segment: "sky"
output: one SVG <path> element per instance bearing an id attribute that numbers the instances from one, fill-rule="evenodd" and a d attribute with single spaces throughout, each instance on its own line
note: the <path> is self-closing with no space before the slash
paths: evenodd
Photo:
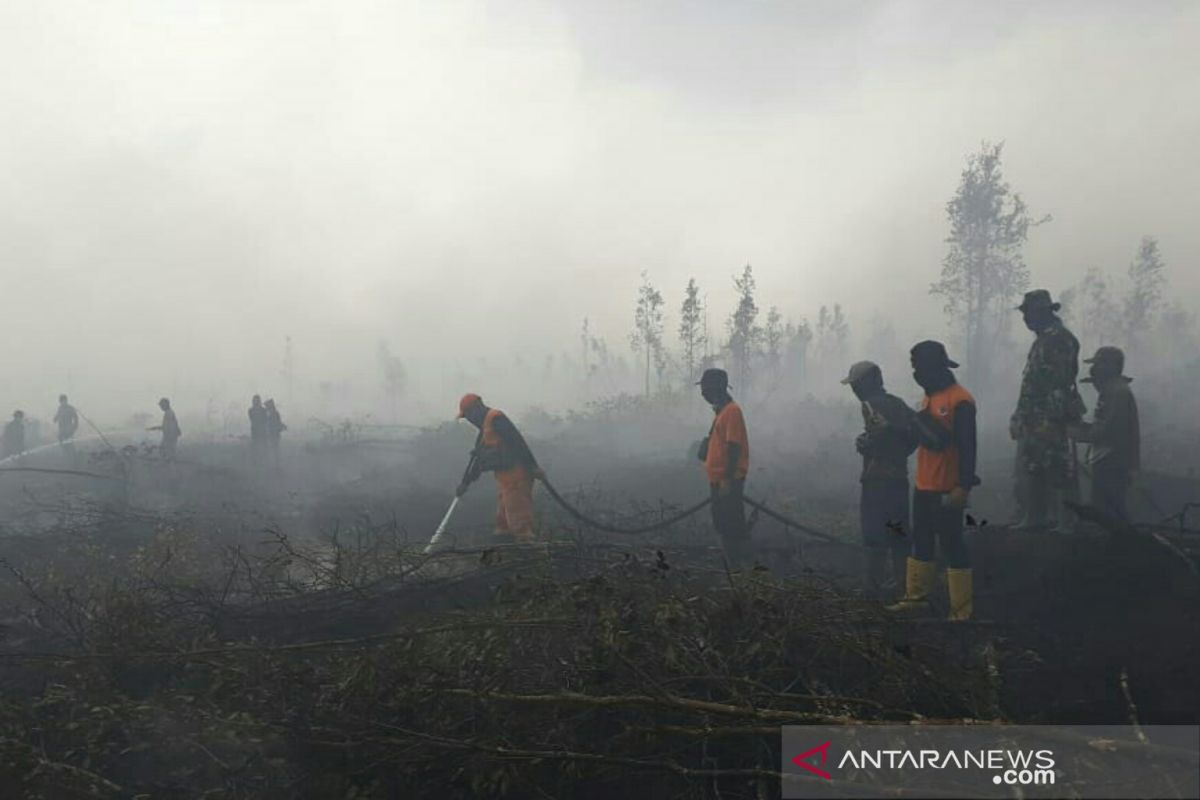
<path id="1" fill-rule="evenodd" d="M 281 395 L 285 336 L 292 339 L 295 382 L 360 386 L 352 404 L 370 405 L 380 339 L 410 366 L 414 422 L 476 387 L 456 385 L 478 360 L 575 351 L 581 319 L 625 351 L 639 277 L 644 269 L 674 309 L 690 276 L 708 293 L 714 330 L 733 305 L 732 274 L 753 264 L 763 304 L 811 321 L 822 304 L 842 303 L 861 331 L 875 313 L 891 318 L 902 337 L 944 334 L 940 303 L 927 295 L 945 250 L 945 208 L 967 155 L 985 140 L 1005 141 L 1005 174 L 1036 214 L 1054 218 L 1032 232 L 1026 254 L 1035 282 L 1058 292 L 1090 266 L 1123 269 L 1143 235 L 1158 236 L 1177 298 L 1200 293 L 1197 197 L 1200 193 L 1200 4 L 1183 2 L 575 2 L 440 0 L 431 3 L 135 0 L 0 2 L 0 269 L 4 279 L 1 405 L 48 417 L 60 390 L 108 420 L 121 420 L 168 393 L 183 417 L 212 402 L 242 404 L 252 392 Z"/>

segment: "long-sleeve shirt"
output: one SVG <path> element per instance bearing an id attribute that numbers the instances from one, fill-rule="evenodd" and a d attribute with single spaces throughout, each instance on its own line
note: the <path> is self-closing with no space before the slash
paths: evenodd
<path id="1" fill-rule="evenodd" d="M 1056 319 L 1053 324 L 1039 332 L 1029 351 L 1023 374 L 1017 406 L 1013 416 L 1013 424 L 1023 431 L 1033 431 L 1051 425 L 1065 425 L 1081 419 L 1085 409 L 1077 389 L 1079 343 L 1075 336 Z"/>
<path id="2" fill-rule="evenodd" d="M 884 391 L 879 392 L 862 400 L 862 411 L 865 428 L 857 443 L 857 448 L 863 459 L 861 482 L 882 482 L 907 483 L 907 459 L 917 447 L 917 441 L 913 426 L 914 413 L 902 400 Z"/>
<path id="3" fill-rule="evenodd" d="M 1132 471 L 1140 468 L 1140 428 L 1136 401 L 1129 385 L 1129 379 L 1122 377 L 1106 382 L 1099 386 L 1099 394 L 1093 422 L 1081 426 L 1077 440 L 1090 443 L 1088 463 L 1092 465 L 1100 464 Z"/>
<path id="4" fill-rule="evenodd" d="M 166 409 L 163 414 L 161 429 L 162 431 L 162 438 L 165 440 L 177 440 L 181 435 L 181 430 L 175 412 L 171 409 Z"/>
<path id="5" fill-rule="evenodd" d="M 495 431 L 502 441 L 506 452 L 520 465 L 529 470 L 533 470 L 538 468 L 537 462 L 530 448 L 520 432 L 506 415 L 501 414 L 496 416 L 492 424 Z"/>
<path id="6" fill-rule="evenodd" d="M 976 471 L 977 463 L 977 431 L 976 408 L 974 404 L 969 402 L 962 402 L 955 408 L 953 434 L 958 454 L 958 485 L 963 488 L 969 490 L 978 482 Z"/>

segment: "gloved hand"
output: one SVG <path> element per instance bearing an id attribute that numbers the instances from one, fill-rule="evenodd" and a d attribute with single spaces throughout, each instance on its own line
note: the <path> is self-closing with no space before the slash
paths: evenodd
<path id="1" fill-rule="evenodd" d="M 1019 420 L 1014 417 L 1010 421 L 1009 429 L 1010 437 L 1014 441 L 1020 438 L 1022 431 L 1022 426 Z"/>
<path id="2" fill-rule="evenodd" d="M 462 497 L 466 492 L 469 486 L 469 483 L 464 481 L 465 482 L 460 483 L 456 489 L 455 493 L 457 497 Z"/>
<path id="3" fill-rule="evenodd" d="M 856 438 L 855 443 L 856 452 L 862 455 L 869 455 L 870 444 L 868 435 L 864 432 L 859 434 Z"/>
<path id="4" fill-rule="evenodd" d="M 969 490 L 960 486 L 951 490 L 945 497 L 943 503 L 944 507 L 959 509 L 966 508 L 969 500 Z"/>

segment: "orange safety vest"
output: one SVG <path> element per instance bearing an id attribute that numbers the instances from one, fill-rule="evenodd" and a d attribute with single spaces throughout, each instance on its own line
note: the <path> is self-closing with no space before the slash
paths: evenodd
<path id="1" fill-rule="evenodd" d="M 918 448 L 915 488 L 922 491 L 939 492 L 949 492 L 959 485 L 959 456 L 957 445 L 952 443 L 941 451 L 932 451 L 923 446 Z M 932 418 L 952 432 L 954 427 L 955 409 L 963 402 L 974 404 L 973 396 L 961 384 L 956 383 L 930 396 L 924 396 L 921 406 L 922 411 L 928 409 Z"/>

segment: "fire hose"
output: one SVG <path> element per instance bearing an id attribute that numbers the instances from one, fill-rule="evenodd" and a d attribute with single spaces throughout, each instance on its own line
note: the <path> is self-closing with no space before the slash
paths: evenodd
<path id="1" fill-rule="evenodd" d="M 712 503 L 712 498 L 706 498 L 666 518 L 650 524 L 637 527 L 622 527 L 595 519 L 582 512 L 562 495 L 548 479 L 542 478 L 542 483 L 553 500 L 574 519 L 588 527 L 602 532 L 625 535 L 639 535 L 666 529 L 694 515 Z M 794 529 L 828 543 L 856 548 L 860 545 L 845 541 L 788 517 L 751 498 L 744 497 L 743 502 L 763 514 L 781 523 L 788 529 Z M 456 495 L 426 549 L 428 554 L 442 538 L 451 516 L 458 504 L 460 496 Z"/>

